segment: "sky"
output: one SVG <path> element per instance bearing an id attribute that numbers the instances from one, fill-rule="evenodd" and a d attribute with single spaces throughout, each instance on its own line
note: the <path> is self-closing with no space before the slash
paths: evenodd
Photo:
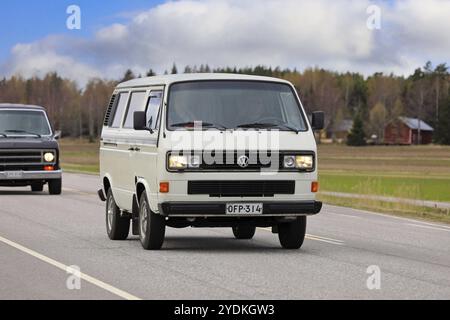
<path id="1" fill-rule="evenodd" d="M 41 76 L 53 71 L 78 82 L 82 88 L 91 78 L 119 79 L 129 67 L 137 74 L 144 74 L 150 67 L 159 74 L 169 69 L 175 61 L 181 70 L 186 65 L 208 64 L 213 67 L 234 66 L 241 67 L 263 65 L 275 67 L 303 69 L 316 66 L 340 72 L 360 72 L 367 76 L 375 72 L 393 73 L 406 76 L 429 60 L 434 64 L 450 62 L 450 0 L 236 0 L 180 0 L 176 1 L 122 0 L 3 0 L 0 16 L 0 78 L 19 74 L 24 77 Z M 66 11 L 69 5 L 77 5 L 81 11 L 81 30 L 69 30 L 65 24 L 70 15 Z"/>

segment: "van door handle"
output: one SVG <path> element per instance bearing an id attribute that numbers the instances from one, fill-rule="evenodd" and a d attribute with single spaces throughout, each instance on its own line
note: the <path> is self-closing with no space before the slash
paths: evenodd
<path id="1" fill-rule="evenodd" d="M 135 148 L 132 147 L 127 150 L 129 151 L 136 151 Z"/>
<path id="2" fill-rule="evenodd" d="M 134 151 L 139 152 L 141 151 L 141 149 L 137 147 L 134 149 Z"/>

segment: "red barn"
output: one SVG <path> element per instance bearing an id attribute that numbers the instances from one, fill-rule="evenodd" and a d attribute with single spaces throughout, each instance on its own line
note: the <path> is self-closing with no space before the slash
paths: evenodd
<path id="1" fill-rule="evenodd" d="M 419 136 L 419 130 L 420 128 L 421 144 L 429 144 L 432 142 L 434 129 L 423 121 L 415 118 L 399 117 L 398 119 L 390 123 L 385 127 L 384 134 L 384 140 L 385 144 L 396 144 L 407 145 L 418 144 Z"/>

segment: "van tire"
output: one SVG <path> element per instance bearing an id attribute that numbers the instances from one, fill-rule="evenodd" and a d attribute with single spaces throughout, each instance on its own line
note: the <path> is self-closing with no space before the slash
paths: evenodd
<path id="1" fill-rule="evenodd" d="M 125 240 L 128 238 L 130 226 L 130 218 L 121 216 L 121 212 L 114 199 L 111 188 L 108 191 L 106 203 L 106 228 L 108 236 L 111 240 Z"/>
<path id="2" fill-rule="evenodd" d="M 278 228 L 279 234 L 278 232 L 279 239 L 281 246 L 285 249 L 297 249 L 301 248 L 305 238 L 307 221 L 306 215 L 298 218 L 295 221 L 287 223 L 279 223 Z"/>
<path id="3" fill-rule="evenodd" d="M 62 179 L 58 179 L 54 180 L 50 180 L 48 183 L 48 186 L 50 195 L 60 195 L 62 192 Z"/>
<path id="4" fill-rule="evenodd" d="M 256 230 L 256 227 L 254 226 L 236 226 L 232 228 L 235 238 L 239 240 L 249 240 L 253 238 L 255 234 Z"/>
<path id="5" fill-rule="evenodd" d="M 39 182 L 37 183 L 33 183 L 31 184 L 31 188 L 32 192 L 42 192 L 44 188 L 44 184 Z"/>
<path id="6" fill-rule="evenodd" d="M 140 199 L 139 206 L 139 234 L 140 240 L 142 245 L 145 250 L 160 250 L 163 244 L 165 236 L 165 232 L 166 226 L 164 217 L 160 215 L 153 213 L 150 208 L 147 197 L 146 192 L 143 192 Z"/>

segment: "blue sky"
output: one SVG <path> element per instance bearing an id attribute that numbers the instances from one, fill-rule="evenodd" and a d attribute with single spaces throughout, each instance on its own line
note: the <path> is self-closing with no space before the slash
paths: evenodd
<path id="1" fill-rule="evenodd" d="M 274 67 L 303 69 L 316 66 L 342 72 L 362 72 L 365 76 L 378 72 L 408 75 L 429 60 L 434 64 L 450 62 L 450 18 L 450 0 L 204 0 L 38 0 L 3 0 L 0 15 L 0 77 L 19 75 L 24 77 L 41 76 L 54 71 L 83 85 L 92 78 L 119 79 L 129 67 L 137 74 L 143 74 L 150 68 L 161 74 L 176 62 L 180 70 L 187 65 L 208 64 L 212 67 L 246 67 L 260 64 Z M 66 29 L 67 7 L 74 4 L 81 8 L 82 30 L 70 30 Z M 379 10 L 380 28 L 369 29 L 366 22 L 371 18 L 370 9 L 374 4 Z"/>
<path id="2" fill-rule="evenodd" d="M 12 47 L 17 43 L 31 42 L 44 37 L 50 34 L 71 34 L 75 33 L 79 36 L 88 36 L 95 32 L 98 28 L 117 22 L 121 22 L 127 19 L 127 13 L 131 13 L 146 10 L 164 1 L 150 0 L 35 0 L 2 0 L 2 9 L 0 12 L 0 30 L 5 30 L 1 36 L 0 41 L 0 59 L 5 58 Z M 66 20 L 68 16 L 66 12 L 67 7 L 74 4 L 80 6 L 82 13 L 82 29 L 75 31 L 68 30 L 66 27 Z"/>

